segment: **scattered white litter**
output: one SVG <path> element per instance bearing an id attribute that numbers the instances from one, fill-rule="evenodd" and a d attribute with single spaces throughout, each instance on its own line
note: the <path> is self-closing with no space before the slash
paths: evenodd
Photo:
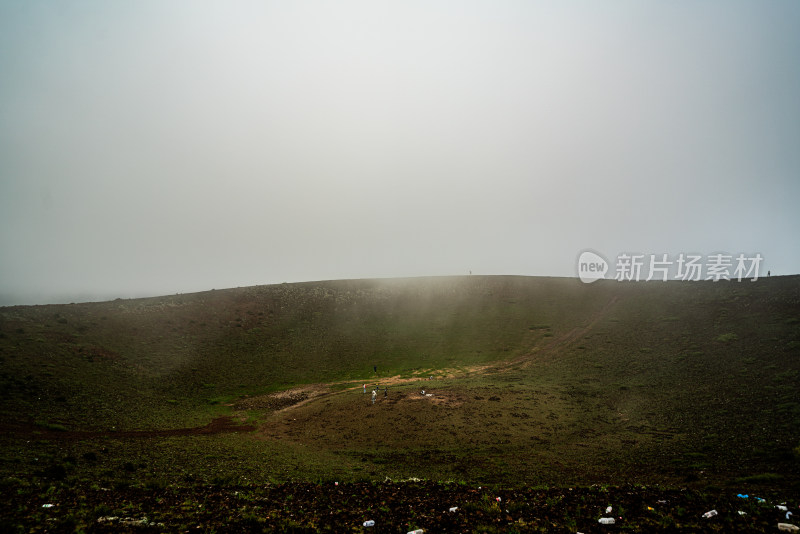
<path id="1" fill-rule="evenodd" d="M 613 509 L 612 506 L 608 506 L 606 509 L 605 513 L 607 514 L 611 514 Z"/>
<path id="2" fill-rule="evenodd" d="M 615 518 L 611 517 L 603 517 L 597 521 L 601 524 L 608 525 L 615 524 Z"/>
<path id="3" fill-rule="evenodd" d="M 56 505 L 52 504 L 47 503 L 49 504 L 44 504 L 43 503 L 42 508 L 51 508 Z"/>
<path id="4" fill-rule="evenodd" d="M 718 513 L 715 509 L 707 512 L 702 515 L 703 518 L 710 518 L 718 515 Z"/>
<path id="5" fill-rule="evenodd" d="M 375 525 L 375 521 L 373 520 L 368 520 L 363 523 L 364 528 L 365 527 L 372 527 Z"/>
<path id="6" fill-rule="evenodd" d="M 121 518 L 118 516 L 104 516 L 97 519 L 97 523 L 114 523 L 122 526 L 137 527 L 163 527 L 165 524 L 150 521 L 146 516 L 141 519 Z"/>
<path id="7" fill-rule="evenodd" d="M 458 509 L 458 507 L 451 507 L 450 509 L 449 507 L 449 512 L 456 512 Z"/>

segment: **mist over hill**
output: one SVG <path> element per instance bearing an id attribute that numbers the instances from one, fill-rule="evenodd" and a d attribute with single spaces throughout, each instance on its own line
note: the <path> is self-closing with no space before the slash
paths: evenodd
<path id="1" fill-rule="evenodd" d="M 800 411 L 800 277 L 775 277 L 752 282 L 582 283 L 574 279 L 500 276 L 466 276 L 404 279 L 327 281 L 252 287 L 110 302 L 0 308 L 0 385 L 5 448 L 37 436 L 43 445 L 65 439 L 80 450 L 93 446 L 86 439 L 114 440 L 114 432 L 152 432 L 201 427 L 222 416 L 248 422 L 248 432 L 179 442 L 152 434 L 148 453 L 136 448 L 143 463 L 159 463 L 155 450 L 165 455 L 223 440 L 226 460 L 214 463 L 213 472 L 236 478 L 245 471 L 230 465 L 230 457 L 247 462 L 260 447 L 293 458 L 290 467 L 260 466 L 257 477 L 349 476 L 353 478 L 427 476 L 438 479 L 586 482 L 610 480 L 724 483 L 749 477 L 778 477 L 787 484 L 797 479 Z M 388 389 L 374 406 L 362 391 L 364 383 Z M 0 469 L 20 469 L 12 454 Z M 423 387 L 434 395 L 427 400 L 418 393 Z M 377 442 L 364 424 L 382 436 Z"/>

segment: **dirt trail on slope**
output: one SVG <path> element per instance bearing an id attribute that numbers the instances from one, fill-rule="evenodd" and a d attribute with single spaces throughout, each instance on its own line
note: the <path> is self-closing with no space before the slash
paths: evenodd
<path id="1" fill-rule="evenodd" d="M 619 296 L 614 296 L 599 310 L 590 316 L 586 324 L 574 328 L 551 341 L 543 347 L 535 347 L 526 354 L 507 360 L 475 365 L 459 369 L 428 370 L 427 372 L 436 379 L 445 379 L 462 378 L 477 375 L 502 372 L 513 368 L 528 367 L 543 356 L 552 354 L 561 348 L 565 348 L 590 332 L 599 321 L 606 317 L 619 300 Z M 422 388 L 429 379 L 420 377 L 404 377 L 396 375 L 390 377 L 372 378 L 368 381 L 346 381 L 302 386 L 261 397 L 288 398 L 298 398 L 297 402 L 289 403 L 274 412 L 277 413 L 287 412 L 326 396 L 363 389 L 365 384 L 368 393 L 377 385 L 384 387 L 398 386 L 414 383 L 419 384 Z M 349 387 L 336 391 L 331 391 L 329 387 L 350 384 Z"/>
<path id="2" fill-rule="evenodd" d="M 309 384 L 292 388 L 278 392 L 241 399 L 233 403 L 228 405 L 237 410 L 260 409 L 266 409 L 278 413 L 301 406 L 322 397 L 336 393 L 329 389 L 332 384 L 321 384 Z"/>
<path id="3" fill-rule="evenodd" d="M 276 414 L 284 413 L 330 395 L 341 394 L 366 387 L 369 392 L 377 383 L 381 387 L 399 386 L 414 383 L 424 386 L 428 379 L 419 377 L 404 377 L 397 375 L 367 381 L 346 381 L 327 383 L 309 384 L 274 393 L 241 399 L 228 405 L 238 412 L 249 410 L 269 410 Z M 243 417 L 237 422 L 234 416 L 222 416 L 216 418 L 206 425 L 198 427 L 160 430 L 103 431 L 60 431 L 44 428 L 28 423 L 0 425 L 0 431 L 29 435 L 42 439 L 72 439 L 119 438 L 123 439 L 179 436 L 206 435 L 236 432 L 250 432 L 256 430 L 256 425 L 244 424 Z M 459 369 L 427 370 L 437 379 L 462 378 L 477 375 L 502 372 L 514 368 L 526 367 L 543 357 L 569 345 L 588 333 L 602 319 L 607 315 L 619 299 L 615 296 L 599 310 L 591 316 L 585 325 L 574 328 L 540 348 L 535 347 L 527 353 L 512 359 L 475 365 Z M 331 386 L 350 386 L 332 391 Z"/>
<path id="4" fill-rule="evenodd" d="M 556 349 L 567 346 L 590 332 L 593 328 L 601 319 L 605 318 L 613 307 L 618 301 L 620 297 L 614 296 L 597 312 L 591 316 L 588 323 L 583 326 L 574 328 L 565 334 L 555 339 L 541 349 L 536 349 L 530 354 L 518 359 L 530 360 L 532 355 L 552 352 Z"/>
<path id="5" fill-rule="evenodd" d="M 22 423 L 2 425 L 0 431 L 9 433 L 29 435 L 39 439 L 58 440 L 77 440 L 103 438 L 114 438 L 121 439 L 140 438 L 207 435 L 237 432 L 250 432 L 256 430 L 255 426 L 235 421 L 234 416 L 220 416 L 203 426 L 186 428 L 154 430 L 102 431 L 73 431 L 67 430 L 63 431 L 44 428 L 33 424 Z"/>
<path id="6" fill-rule="evenodd" d="M 585 325 L 574 328 L 562 335 L 552 340 L 543 347 L 535 347 L 525 354 L 511 359 L 468 367 L 461 372 L 447 374 L 446 378 L 454 378 L 461 375 L 495 373 L 513 368 L 528 367 L 543 356 L 554 353 L 558 349 L 564 348 L 576 341 L 590 332 L 598 322 L 607 316 L 615 304 L 619 301 L 619 297 L 614 296 L 599 310 L 593 314 Z"/>

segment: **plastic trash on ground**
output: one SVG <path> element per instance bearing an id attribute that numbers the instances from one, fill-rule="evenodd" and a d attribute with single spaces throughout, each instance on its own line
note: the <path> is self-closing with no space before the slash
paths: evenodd
<path id="1" fill-rule="evenodd" d="M 409 531 L 408 534 L 423 534 L 424 532 L 424 530 L 422 529 L 415 529 L 417 530 Z"/>
<path id="2" fill-rule="evenodd" d="M 372 527 L 375 525 L 375 521 L 373 520 L 368 520 L 363 523 L 364 528 L 365 527 Z"/>
<path id="3" fill-rule="evenodd" d="M 611 514 L 613 509 L 612 506 L 608 506 L 605 511 L 606 514 Z"/>
<path id="4" fill-rule="evenodd" d="M 458 509 L 458 507 L 451 507 L 450 509 L 449 507 L 449 512 L 456 512 Z"/>
<path id="5" fill-rule="evenodd" d="M 137 527 L 163 527 L 164 523 L 150 521 L 147 517 L 143 517 L 142 519 L 124 518 L 117 516 L 105 516 L 97 518 L 97 523 L 101 524 L 110 523 L 118 526 Z"/>
<path id="6" fill-rule="evenodd" d="M 788 510 L 787 506 L 783 505 L 776 505 L 775 507 L 779 510 L 784 512 L 788 511 Z"/>
<path id="7" fill-rule="evenodd" d="M 601 524 L 606 525 L 610 525 L 615 524 L 615 518 L 611 517 L 603 517 L 598 520 L 598 523 Z"/>
<path id="8" fill-rule="evenodd" d="M 703 518 L 710 518 L 718 515 L 718 513 L 715 509 L 707 512 L 702 515 Z"/>

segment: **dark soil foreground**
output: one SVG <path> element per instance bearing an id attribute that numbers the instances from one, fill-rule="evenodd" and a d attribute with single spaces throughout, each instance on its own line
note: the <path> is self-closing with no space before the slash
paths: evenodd
<path id="1" fill-rule="evenodd" d="M 779 497 L 709 493 L 648 487 L 602 487 L 551 489 L 504 489 L 423 482 L 328 484 L 297 483 L 242 487 L 120 488 L 6 485 L 0 489 L 2 511 L 1 532 L 351 532 L 404 533 L 418 529 L 435 532 L 778 532 L 778 522 L 791 522 L 777 505 L 784 504 L 800 519 L 797 502 L 781 503 Z M 601 525 L 599 518 L 614 517 L 615 525 Z M 711 510 L 718 512 L 713 518 L 702 517 Z M 374 521 L 374 527 L 364 528 L 364 521 Z"/>

